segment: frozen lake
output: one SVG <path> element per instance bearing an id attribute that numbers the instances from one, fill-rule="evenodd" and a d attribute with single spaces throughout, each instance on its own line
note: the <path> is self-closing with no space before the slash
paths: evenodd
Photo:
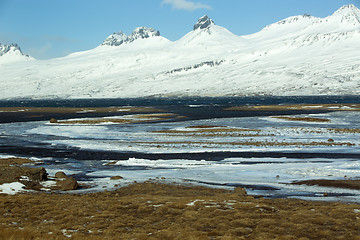
<path id="1" fill-rule="evenodd" d="M 42 119 L 13 122 L 9 121 L 0 124 L 0 149 L 2 157 L 13 156 L 28 157 L 44 161 L 43 165 L 52 176 L 58 171 L 64 171 L 67 175 L 72 175 L 82 183 L 91 185 L 91 188 L 77 190 L 77 192 L 108 190 L 131 183 L 157 179 L 164 182 L 190 183 L 216 187 L 230 188 L 236 186 L 245 187 L 249 194 L 273 197 L 293 197 L 307 199 L 351 201 L 360 202 L 360 195 L 358 190 L 288 184 L 294 181 L 318 179 L 340 180 L 345 179 L 360 179 L 360 111 L 348 111 L 352 109 L 319 109 L 330 100 L 317 101 L 318 105 L 309 100 L 305 101 L 283 98 L 284 104 L 308 104 L 307 110 L 281 111 L 229 111 L 225 109 L 234 106 L 254 106 L 266 103 L 280 105 L 280 99 L 276 99 L 271 102 L 259 98 L 257 102 L 253 100 L 246 104 L 238 100 L 218 101 L 213 104 L 200 99 L 194 102 L 178 101 L 153 105 L 135 102 L 122 104 L 130 109 L 106 115 L 95 115 L 90 111 L 64 117 L 59 123 L 51 123 Z M 134 105 L 152 107 L 148 112 L 135 112 L 131 110 Z M 113 176 L 121 176 L 123 180 L 109 180 Z M 350 101 L 356 104 L 360 100 L 355 98 Z"/>

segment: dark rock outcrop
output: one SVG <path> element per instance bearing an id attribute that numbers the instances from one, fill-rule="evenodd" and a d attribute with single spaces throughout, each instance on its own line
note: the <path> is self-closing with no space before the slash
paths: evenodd
<path id="1" fill-rule="evenodd" d="M 23 53 L 20 48 L 17 44 L 13 44 L 7 45 L 0 44 L 0 57 L 6 54 L 13 53 L 17 53 L 24 56 L 29 57 L 29 56 Z"/>
<path id="2" fill-rule="evenodd" d="M 78 184 L 75 178 L 71 177 L 68 177 L 63 180 L 57 181 L 57 182 L 56 186 L 54 190 L 59 190 L 63 191 L 76 190 L 78 188 Z"/>
<path id="3" fill-rule="evenodd" d="M 0 173 L 0 184 L 6 183 L 19 182 L 25 185 L 26 189 L 36 190 L 40 190 L 42 187 L 41 182 L 47 180 L 47 175 L 48 175 L 44 167 L 36 168 L 27 167 L 13 166 L 1 166 Z"/>
<path id="4" fill-rule="evenodd" d="M 138 39 L 143 39 L 160 36 L 160 32 L 153 29 L 154 28 L 138 27 L 129 35 L 128 36 L 121 31 L 119 33 L 115 33 L 106 38 L 102 44 L 102 45 L 115 46 L 119 46 L 123 44 L 127 44 L 132 42 Z"/>
<path id="5" fill-rule="evenodd" d="M 78 188 L 78 184 L 76 179 L 72 177 L 67 176 L 64 172 L 57 172 L 55 175 L 56 185 L 50 188 L 53 190 L 67 191 L 71 190 L 75 190 Z"/>
<path id="6" fill-rule="evenodd" d="M 203 29 L 207 28 L 212 25 L 215 25 L 214 21 L 211 19 L 206 15 L 202 16 L 204 17 L 199 18 L 198 22 L 194 25 L 193 30 L 199 29 Z"/>
<path id="7" fill-rule="evenodd" d="M 121 180 L 124 178 L 120 176 L 114 176 L 109 178 L 111 179 L 109 180 Z"/>
<path id="8" fill-rule="evenodd" d="M 55 178 L 67 178 L 67 175 L 63 172 L 58 172 L 55 174 Z"/>

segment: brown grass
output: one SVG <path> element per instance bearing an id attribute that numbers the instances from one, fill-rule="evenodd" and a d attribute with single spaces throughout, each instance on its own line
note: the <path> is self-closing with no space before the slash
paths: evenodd
<path id="1" fill-rule="evenodd" d="M 134 120 L 128 119 L 86 119 L 82 120 L 65 120 L 53 122 L 50 121 L 50 123 L 63 124 L 96 124 L 107 123 L 126 124 L 135 122 Z"/>
<path id="2" fill-rule="evenodd" d="M 309 117 L 296 117 L 280 116 L 275 116 L 271 118 L 273 118 L 282 119 L 292 121 L 296 121 L 313 122 L 329 122 L 332 120 L 328 119 L 319 118 Z"/>
<path id="3" fill-rule="evenodd" d="M 25 158 L 0 158 L 0 167 L 11 166 L 19 166 L 25 164 L 34 164 L 37 163 L 29 159 Z"/>
<path id="4" fill-rule="evenodd" d="M 176 116 L 175 114 L 171 113 L 153 113 L 151 114 L 139 114 L 134 116 L 137 118 L 141 118 L 139 119 L 144 118 L 146 119 L 151 118 L 170 118 Z"/>
<path id="5" fill-rule="evenodd" d="M 24 194 L 12 196 L 0 195 L 0 239 L 67 239 L 64 234 L 71 235 L 73 239 L 245 239 L 360 239 L 359 205 L 322 202 L 315 202 L 285 199 L 269 200 L 242 195 L 228 190 L 212 189 L 201 187 L 171 185 L 152 183 L 141 183 L 132 185 L 110 192 L 73 195 L 67 194 Z"/>
<path id="6" fill-rule="evenodd" d="M 286 105 L 271 105 L 249 106 L 238 106 L 227 108 L 224 110 L 233 111 L 247 111 L 251 110 L 260 111 L 278 111 L 299 110 L 320 110 L 341 111 L 360 111 L 360 104 L 290 104 Z"/>
<path id="7" fill-rule="evenodd" d="M 216 138 L 221 137 L 251 137 L 270 136 L 270 134 L 264 135 L 266 134 L 260 134 L 261 130 L 254 129 L 236 128 L 230 128 L 223 126 L 198 125 L 196 126 L 189 126 L 185 128 L 193 130 L 175 130 L 173 129 L 153 131 L 153 133 L 160 133 L 165 134 L 168 136 L 178 136 L 180 135 L 184 137 L 212 137 Z"/>
<path id="8" fill-rule="evenodd" d="M 260 141 L 253 140 L 252 137 L 268 137 L 281 136 L 277 132 L 277 128 L 273 128 L 269 130 L 238 128 L 232 128 L 223 126 L 205 125 L 198 125 L 194 126 L 188 126 L 186 130 L 172 129 L 153 131 L 153 133 L 157 133 L 164 134 L 168 137 L 175 136 L 188 137 L 192 138 L 203 137 L 209 138 L 205 141 L 198 141 L 194 140 L 186 141 L 146 142 L 131 142 L 133 143 L 155 145 L 160 148 L 163 147 L 167 147 L 171 145 L 175 147 L 188 147 L 193 145 L 197 146 L 201 146 L 205 148 L 213 148 L 221 145 L 236 146 L 242 147 L 243 146 L 279 147 L 286 146 L 300 147 L 323 146 L 329 147 L 336 146 L 354 146 L 358 144 L 350 142 L 340 142 L 330 139 L 306 142 L 300 139 L 297 141 L 287 141 L 285 136 L 284 140 L 280 141 L 272 139 L 267 139 Z M 336 134 L 349 133 L 360 133 L 360 129 L 341 129 L 333 128 L 313 129 L 300 127 L 292 127 L 293 131 L 319 134 L 332 133 Z M 298 121 L 319 122 L 327 122 L 331 120 L 327 119 L 315 118 L 285 117 L 280 117 L 282 119 Z M 248 139 L 232 141 L 219 141 L 219 138 L 228 138 L 226 137 L 243 138 L 248 138 Z M 213 137 L 215 141 L 208 140 Z"/>
<path id="9" fill-rule="evenodd" d="M 185 134 L 204 133 L 227 133 L 246 132 L 261 132 L 261 130 L 253 129 L 234 128 L 220 127 L 214 127 L 210 128 L 202 127 L 199 128 L 191 126 L 186 128 L 196 129 L 194 130 L 163 130 L 153 131 L 153 133 L 160 133 L 179 134 Z"/>
<path id="10" fill-rule="evenodd" d="M 301 147 L 316 146 L 325 146 L 329 147 L 334 146 L 355 146 L 355 143 L 345 142 L 333 142 L 325 141 L 327 142 L 322 141 L 316 142 L 315 141 L 311 142 L 290 142 L 282 141 L 284 142 L 274 141 L 254 141 L 232 142 L 219 142 L 197 141 L 175 141 L 153 142 L 150 141 L 146 142 L 136 141 L 138 142 L 130 142 L 136 144 L 144 144 L 155 145 L 158 147 L 164 147 L 170 145 L 181 147 L 189 146 L 194 145 L 199 145 L 205 147 L 216 147 L 221 145 L 236 146 L 242 147 L 243 146 L 249 146 L 276 147 L 280 147 L 289 146 L 298 147 L 303 146 Z"/>
<path id="11" fill-rule="evenodd" d="M 335 133 L 360 133 L 360 129 L 351 129 L 345 128 L 347 129 L 335 128 L 329 128 L 328 130 Z"/>
<path id="12" fill-rule="evenodd" d="M 194 126 L 188 126 L 185 128 L 197 128 L 195 129 L 204 128 L 227 128 L 224 126 L 208 125 L 196 125 Z"/>
<path id="13" fill-rule="evenodd" d="M 269 200 L 245 195 L 246 191 L 240 188 L 234 190 L 216 189 L 188 185 L 162 184 L 154 180 L 139 184 L 134 184 L 114 191 L 83 194 L 29 193 L 25 194 L 11 195 L 0 194 L 0 239 L 69 239 L 136 239 L 312 239 L 360 239 L 360 206 L 355 204 L 316 202 L 288 199 Z M 7 165 L 31 163 L 31 160 L 10 158 L 3 161 L 3 165 Z M 121 175 L 114 178 L 121 180 Z"/>

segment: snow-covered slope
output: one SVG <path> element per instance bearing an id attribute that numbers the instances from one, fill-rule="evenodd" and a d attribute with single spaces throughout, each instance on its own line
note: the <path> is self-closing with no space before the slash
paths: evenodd
<path id="1" fill-rule="evenodd" d="M 99 46 L 91 50 L 72 54 L 66 57 L 51 60 L 18 62 L 0 66 L 1 83 L 0 98 L 18 98 L 22 97 L 43 98 L 88 98 L 166 96 L 219 96 L 254 95 L 285 95 L 360 94 L 360 11 L 354 5 L 346 5 L 327 18 L 318 18 L 307 15 L 290 17 L 266 27 L 258 33 L 245 36 L 237 36 L 221 26 L 217 26 L 208 16 L 202 16 L 194 26 L 193 30 L 177 41 L 172 42 L 161 36 L 159 32 L 150 28 L 138 28 L 128 36 L 121 32 L 111 35 Z"/>
<path id="2" fill-rule="evenodd" d="M 5 45 L 0 44 L 0 64 L 12 63 L 17 61 L 32 60 L 34 59 L 30 57 L 22 52 L 20 48 L 17 44 Z"/>

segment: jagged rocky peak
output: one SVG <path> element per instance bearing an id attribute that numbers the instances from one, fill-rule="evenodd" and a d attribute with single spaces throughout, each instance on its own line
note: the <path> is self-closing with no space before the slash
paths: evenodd
<path id="1" fill-rule="evenodd" d="M 207 28 L 212 25 L 215 25 L 214 21 L 211 19 L 206 15 L 202 16 L 204 17 L 199 18 L 198 22 L 195 24 L 193 30 L 199 29 L 203 29 Z"/>
<path id="2" fill-rule="evenodd" d="M 16 44 L 4 45 L 0 44 L 0 56 L 2 56 L 6 54 L 13 53 L 20 55 L 21 55 L 28 56 L 26 55 L 21 51 L 20 47 Z"/>
<path id="3" fill-rule="evenodd" d="M 135 29 L 130 36 L 134 38 L 135 39 L 141 39 L 153 37 L 160 36 L 160 32 L 155 30 L 156 29 L 143 27 L 139 27 Z"/>
<path id="4" fill-rule="evenodd" d="M 130 43 L 138 39 L 143 39 L 160 36 L 160 32 L 152 28 L 142 27 L 138 27 L 129 35 L 124 34 L 122 31 L 113 34 L 106 38 L 102 44 L 102 45 L 115 46 L 121 46 L 119 45 Z"/>
<path id="5" fill-rule="evenodd" d="M 117 46 L 122 45 L 127 39 L 127 35 L 121 31 L 117 33 L 114 33 L 107 38 L 103 41 L 102 45 Z"/>

